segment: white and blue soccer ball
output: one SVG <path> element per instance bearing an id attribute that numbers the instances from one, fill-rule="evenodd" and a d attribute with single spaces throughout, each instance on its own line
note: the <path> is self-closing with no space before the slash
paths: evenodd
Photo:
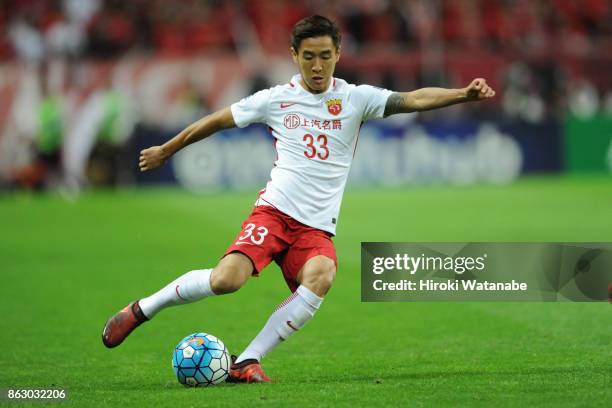
<path id="1" fill-rule="evenodd" d="M 181 340 L 174 349 L 172 360 L 174 372 L 179 382 L 184 385 L 193 387 L 215 385 L 224 382 L 228 375 L 230 364 L 230 354 L 223 342 L 215 336 L 205 333 L 194 333 Z"/>

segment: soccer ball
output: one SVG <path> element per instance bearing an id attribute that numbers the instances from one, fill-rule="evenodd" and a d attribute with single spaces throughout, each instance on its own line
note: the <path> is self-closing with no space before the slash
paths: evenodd
<path id="1" fill-rule="evenodd" d="M 227 379 L 230 362 L 229 353 L 223 342 L 213 335 L 204 333 L 194 333 L 181 340 L 174 349 L 172 360 L 173 369 L 178 381 L 186 386 L 206 386 L 218 384 L 223 382 Z"/>

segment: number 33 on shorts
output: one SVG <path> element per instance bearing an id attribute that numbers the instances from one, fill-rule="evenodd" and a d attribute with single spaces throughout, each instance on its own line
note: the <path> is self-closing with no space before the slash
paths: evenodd
<path id="1" fill-rule="evenodd" d="M 235 244 L 237 245 L 246 244 L 250 244 L 261 245 L 264 241 L 265 237 L 269 232 L 267 228 L 263 226 L 257 226 L 253 223 L 249 223 L 243 228 L 244 234 L 240 235 L 237 240 Z"/>

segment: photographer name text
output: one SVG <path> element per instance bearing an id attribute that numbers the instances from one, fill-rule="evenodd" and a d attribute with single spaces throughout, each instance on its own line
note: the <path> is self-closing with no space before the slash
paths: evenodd
<path id="1" fill-rule="evenodd" d="M 375 279 L 372 283 L 373 289 L 377 291 L 398 291 L 443 292 L 464 291 L 469 292 L 492 291 L 528 291 L 528 283 L 514 280 L 500 282 L 487 280 L 470 279 L 462 275 L 466 272 L 472 273 L 476 276 L 486 268 L 487 253 L 477 257 L 449 256 L 426 256 L 422 254 L 418 256 L 412 256 L 408 254 L 397 254 L 392 257 L 375 257 L 372 262 L 372 274 L 381 275 L 389 271 L 402 271 L 406 272 L 411 279 L 402 279 L 392 282 L 388 282 L 383 279 Z M 452 271 L 457 275 L 456 279 L 441 280 L 441 279 L 420 278 L 416 275 L 421 272 L 442 272 Z"/>

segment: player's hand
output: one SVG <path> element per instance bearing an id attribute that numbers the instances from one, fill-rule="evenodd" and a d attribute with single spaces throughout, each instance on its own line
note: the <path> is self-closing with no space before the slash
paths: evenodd
<path id="1" fill-rule="evenodd" d="M 491 98 L 495 95 L 495 91 L 487 84 L 485 79 L 481 78 L 475 78 L 465 89 L 467 101 L 476 101 Z"/>
<path id="2" fill-rule="evenodd" d="M 152 147 L 145 149 L 140 152 L 139 165 L 140 171 L 148 171 L 162 166 L 167 161 L 167 156 L 162 146 L 152 146 Z"/>

